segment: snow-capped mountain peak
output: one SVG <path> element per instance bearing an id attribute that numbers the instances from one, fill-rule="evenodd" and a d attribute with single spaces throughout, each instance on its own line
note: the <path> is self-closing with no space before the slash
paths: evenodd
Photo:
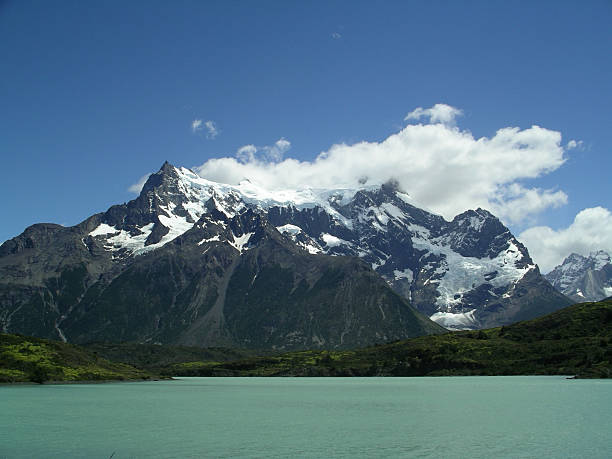
<path id="1" fill-rule="evenodd" d="M 414 206 L 407 194 L 393 183 L 349 189 L 317 189 L 306 187 L 290 190 L 270 190 L 246 179 L 235 185 L 218 183 L 201 177 L 189 169 L 165 163 L 159 172 L 150 176 L 139 197 L 127 205 L 122 215 L 111 208 L 90 231 L 89 236 L 98 240 L 118 258 L 140 255 L 156 249 L 188 231 L 205 215 L 213 210 L 231 218 L 249 209 L 265 216 L 278 231 L 302 249 L 312 254 L 338 255 L 359 257 L 373 267 L 397 292 L 406 297 L 419 309 L 448 327 L 473 328 L 488 325 L 501 307 L 513 297 L 517 285 L 530 273 L 539 274 L 526 249 L 494 215 L 483 209 L 469 210 L 457 216 L 450 223 L 440 216 Z"/>

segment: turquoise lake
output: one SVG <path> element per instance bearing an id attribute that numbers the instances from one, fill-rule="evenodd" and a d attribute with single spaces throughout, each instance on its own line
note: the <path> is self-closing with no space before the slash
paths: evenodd
<path id="1" fill-rule="evenodd" d="M 573 457 L 612 458 L 612 380 L 568 380 L 562 377 L 441 377 L 437 378 L 183 378 L 173 381 L 132 383 L 0 386 L 0 457 L 14 458 L 79 457 L 98 458 L 263 457 L 483 457 Z"/>

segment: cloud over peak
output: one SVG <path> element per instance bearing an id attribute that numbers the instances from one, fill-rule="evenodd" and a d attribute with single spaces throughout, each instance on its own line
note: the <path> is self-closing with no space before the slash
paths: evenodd
<path id="1" fill-rule="evenodd" d="M 500 128 L 493 137 L 474 138 L 469 130 L 461 130 L 454 125 L 456 117 L 462 114 L 462 110 L 443 104 L 437 104 L 428 109 L 418 108 L 407 115 L 406 120 L 428 118 L 429 123 L 410 124 L 380 142 L 364 141 L 350 145 L 342 143 L 334 145 L 311 161 L 302 161 L 291 158 L 281 159 L 291 144 L 282 138 L 272 146 L 259 148 L 252 145 L 241 147 L 234 157 L 211 159 L 197 168 L 199 174 L 211 180 L 228 183 L 237 183 L 245 178 L 271 189 L 294 188 L 300 186 L 323 187 L 360 187 L 366 179 L 368 184 L 381 184 L 391 179 L 396 180 L 402 188 L 414 198 L 416 204 L 443 215 L 448 219 L 467 209 L 479 207 L 487 208 L 508 223 L 524 222 L 546 209 L 567 203 L 567 195 L 562 191 L 526 186 L 524 180 L 537 178 L 560 167 L 565 160 L 560 133 L 537 126 L 525 129 L 514 127 Z"/>

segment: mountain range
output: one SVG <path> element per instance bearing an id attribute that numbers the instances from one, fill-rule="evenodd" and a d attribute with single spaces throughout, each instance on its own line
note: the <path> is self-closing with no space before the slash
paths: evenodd
<path id="1" fill-rule="evenodd" d="M 546 277 L 552 285 L 565 295 L 577 302 L 592 301 L 598 301 L 608 297 L 612 296 L 612 267 L 610 255 L 602 250 L 590 252 L 589 256 L 584 256 L 574 253 L 570 255 L 564 260 L 562 264 L 554 268 Z"/>
<path id="2" fill-rule="evenodd" d="M 206 180 L 188 169 L 171 166 L 167 161 L 158 172 L 150 176 L 136 199 L 94 215 L 71 228 L 47 223 L 35 224 L 0 246 L 0 327 L 5 331 L 75 342 L 108 341 L 282 349 L 355 347 L 441 332 L 446 328 L 471 329 L 503 325 L 549 313 L 571 303 L 542 276 L 525 248 L 497 218 L 484 209 L 468 210 L 450 221 L 418 207 L 396 183 L 348 189 L 267 190 L 247 180 L 235 186 Z"/>

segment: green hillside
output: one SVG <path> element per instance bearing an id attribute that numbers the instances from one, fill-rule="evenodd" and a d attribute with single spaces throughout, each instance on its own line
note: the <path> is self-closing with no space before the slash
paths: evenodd
<path id="1" fill-rule="evenodd" d="M 172 346 L 151 344 L 123 343 L 91 343 L 84 346 L 88 351 L 97 353 L 97 355 L 113 362 L 120 362 L 155 373 L 167 368 L 177 363 L 195 361 L 209 361 L 222 362 L 233 361 L 265 355 L 278 354 L 271 351 L 213 347 Z"/>
<path id="2" fill-rule="evenodd" d="M 193 361 L 171 365 L 164 370 L 169 374 L 189 376 L 381 376 L 488 375 L 577 375 L 581 377 L 612 377 L 612 299 L 600 302 L 577 304 L 538 319 L 522 322 L 509 326 L 478 331 L 452 332 L 441 335 L 428 336 L 351 351 L 306 351 L 286 353 L 281 355 L 247 359 L 231 362 L 213 362 Z"/>
<path id="3" fill-rule="evenodd" d="M 67 381 L 135 380 L 148 379 L 156 377 L 150 373 L 121 363 L 114 363 L 100 357 L 95 353 L 73 345 L 42 339 L 18 335 L 0 334 L 0 383 L 24 382 Z"/>

